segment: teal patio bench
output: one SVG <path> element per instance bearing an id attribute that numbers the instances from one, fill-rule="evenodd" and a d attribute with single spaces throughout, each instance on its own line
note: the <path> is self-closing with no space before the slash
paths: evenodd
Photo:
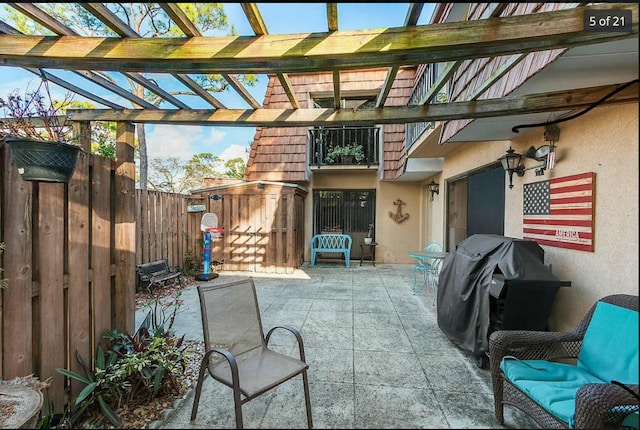
<path id="1" fill-rule="evenodd" d="M 315 266 L 317 253 L 341 253 L 344 255 L 346 267 L 350 267 L 350 254 L 352 242 L 352 238 L 348 235 L 344 234 L 317 234 L 312 237 L 310 244 L 311 248 L 311 266 Z"/>

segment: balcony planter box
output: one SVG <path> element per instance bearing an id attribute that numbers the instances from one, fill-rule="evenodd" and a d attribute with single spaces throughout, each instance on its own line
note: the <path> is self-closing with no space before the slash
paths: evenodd
<path id="1" fill-rule="evenodd" d="M 20 138 L 7 138 L 5 141 L 11 150 L 14 161 L 23 180 L 28 181 L 54 182 L 63 183 L 69 182 L 74 172 L 77 160 L 81 147 L 61 142 L 44 141 L 32 139 Z"/>

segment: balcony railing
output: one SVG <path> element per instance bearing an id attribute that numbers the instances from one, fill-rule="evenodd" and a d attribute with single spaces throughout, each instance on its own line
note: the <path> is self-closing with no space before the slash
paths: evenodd
<path id="1" fill-rule="evenodd" d="M 408 105 L 416 105 L 423 104 L 429 89 L 433 86 L 437 79 L 437 69 L 436 64 L 426 64 L 424 72 L 419 79 L 409 100 Z M 434 128 L 434 122 L 419 122 L 417 123 L 408 123 L 405 127 L 405 146 L 406 150 L 409 150 L 427 128 Z M 432 98 L 429 103 L 435 103 L 437 102 L 436 98 Z"/>
<path id="2" fill-rule="evenodd" d="M 362 165 L 367 166 L 379 164 L 379 149 L 380 127 L 323 127 L 309 129 L 310 166 L 337 165 Z M 341 149 L 346 147 L 356 148 L 359 155 L 352 157 L 341 157 L 337 155 L 336 149 Z"/>

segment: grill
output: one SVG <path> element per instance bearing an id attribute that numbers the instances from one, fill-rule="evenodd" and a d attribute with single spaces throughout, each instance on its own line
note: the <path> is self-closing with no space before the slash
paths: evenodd
<path id="1" fill-rule="evenodd" d="M 512 238 L 496 235 L 477 234 L 469 237 L 458 244 L 455 251 L 449 253 L 443 262 L 438 284 L 437 313 L 439 327 L 452 341 L 462 348 L 472 352 L 479 367 L 484 368 L 488 363 L 488 338 L 494 330 L 548 330 L 547 324 L 559 287 L 572 285 L 569 281 L 560 280 L 553 275 L 549 266 L 544 265 L 544 251 L 535 241 Z"/>

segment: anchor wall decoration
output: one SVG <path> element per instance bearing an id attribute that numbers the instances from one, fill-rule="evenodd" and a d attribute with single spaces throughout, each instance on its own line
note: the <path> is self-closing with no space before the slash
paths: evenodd
<path id="1" fill-rule="evenodd" d="M 393 219 L 396 223 L 400 223 L 404 221 L 409 218 L 409 214 L 407 213 L 403 214 L 402 211 L 402 206 L 406 204 L 405 202 L 400 199 L 397 199 L 393 204 L 398 207 L 395 213 L 391 211 L 389 211 L 389 217 Z"/>

